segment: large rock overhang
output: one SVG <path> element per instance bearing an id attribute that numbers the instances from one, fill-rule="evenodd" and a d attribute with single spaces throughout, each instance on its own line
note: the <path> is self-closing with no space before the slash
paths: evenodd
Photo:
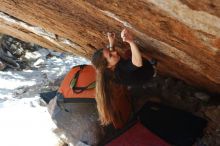
<path id="1" fill-rule="evenodd" d="M 35 43 L 54 50 L 70 52 L 76 54 L 89 58 L 96 49 L 105 47 L 107 42 L 105 35 L 106 32 L 113 31 L 117 33 L 117 46 L 123 51 L 127 46 L 123 44 L 120 38 L 120 32 L 122 28 L 127 27 L 135 34 L 137 42 L 144 56 L 149 53 L 159 61 L 158 69 L 161 74 L 173 76 L 181 79 L 189 83 L 214 92 L 220 93 L 220 8 L 220 1 L 199 0 L 199 2 L 195 0 L 139 0 L 135 1 L 129 0 L 115 1 L 99 0 L 101 1 L 87 0 L 61 0 L 57 1 L 51 0 L 0 0 L 0 32 L 14 36 L 23 40 Z"/>

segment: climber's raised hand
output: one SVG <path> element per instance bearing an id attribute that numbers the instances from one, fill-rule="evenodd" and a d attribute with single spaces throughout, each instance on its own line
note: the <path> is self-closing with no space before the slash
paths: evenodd
<path id="1" fill-rule="evenodd" d="M 126 28 L 124 29 L 123 29 L 121 33 L 121 37 L 124 42 L 130 43 L 134 41 L 132 33 Z"/>

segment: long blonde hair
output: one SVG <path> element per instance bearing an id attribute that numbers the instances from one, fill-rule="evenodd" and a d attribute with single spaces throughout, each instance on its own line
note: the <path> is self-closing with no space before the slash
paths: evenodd
<path id="1" fill-rule="evenodd" d="M 117 96 L 126 96 L 127 92 L 125 92 L 126 88 L 123 86 L 114 82 L 114 75 L 113 71 L 108 68 L 107 69 L 108 64 L 107 60 L 104 58 L 102 53 L 104 49 L 100 49 L 94 53 L 92 60 L 92 63 L 96 69 L 97 73 L 96 78 L 96 97 L 97 107 L 99 114 L 99 118 L 101 122 L 102 125 L 107 125 L 111 123 L 124 123 L 123 119 L 121 116 L 118 105 L 115 102 L 115 98 L 119 98 Z M 120 95 L 117 94 L 122 94 Z"/>

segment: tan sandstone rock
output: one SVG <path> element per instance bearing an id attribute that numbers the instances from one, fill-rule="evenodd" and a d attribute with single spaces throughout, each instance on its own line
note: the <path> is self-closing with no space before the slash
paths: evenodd
<path id="1" fill-rule="evenodd" d="M 136 0 L 123 0 L 119 1 L 111 0 L 100 0 L 96 1 L 92 0 L 61 0 L 57 1 L 51 0 L 0 0 L 0 33 L 8 34 L 30 42 L 36 43 L 45 47 L 61 51 L 71 52 L 89 58 L 96 49 L 106 46 L 107 40 L 104 34 L 109 31 L 114 31 L 117 35 L 117 46 L 123 51 L 127 46 L 121 42 L 120 35 L 121 28 L 128 27 L 135 34 L 138 43 L 144 56 L 149 53 L 159 61 L 158 68 L 160 73 L 176 77 L 182 79 L 187 82 L 220 94 L 220 8 L 220 1 L 216 0 L 211 1 L 207 0 L 202 0 L 198 1 L 194 0 Z"/>

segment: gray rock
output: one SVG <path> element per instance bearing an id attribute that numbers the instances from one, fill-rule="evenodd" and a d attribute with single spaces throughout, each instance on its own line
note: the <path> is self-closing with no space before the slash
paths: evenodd
<path id="1" fill-rule="evenodd" d="M 194 96 L 199 99 L 206 102 L 210 99 L 210 96 L 205 93 L 201 92 L 197 92 L 193 94 L 195 95 Z"/>
<path id="2" fill-rule="evenodd" d="M 0 59 L 0 71 L 4 70 L 6 66 Z"/>
<path id="3" fill-rule="evenodd" d="M 65 136 L 67 137 L 67 141 L 64 142 L 69 143 L 70 143 L 74 145 L 79 144 L 92 145 L 96 145 L 100 142 L 104 135 L 103 127 L 99 125 L 98 119 L 98 115 L 96 107 L 96 105 L 92 103 L 65 103 L 65 107 L 61 107 L 57 105 L 56 96 L 55 98 L 51 100 L 48 106 L 48 110 L 53 120 L 59 129 L 64 132 Z"/>

